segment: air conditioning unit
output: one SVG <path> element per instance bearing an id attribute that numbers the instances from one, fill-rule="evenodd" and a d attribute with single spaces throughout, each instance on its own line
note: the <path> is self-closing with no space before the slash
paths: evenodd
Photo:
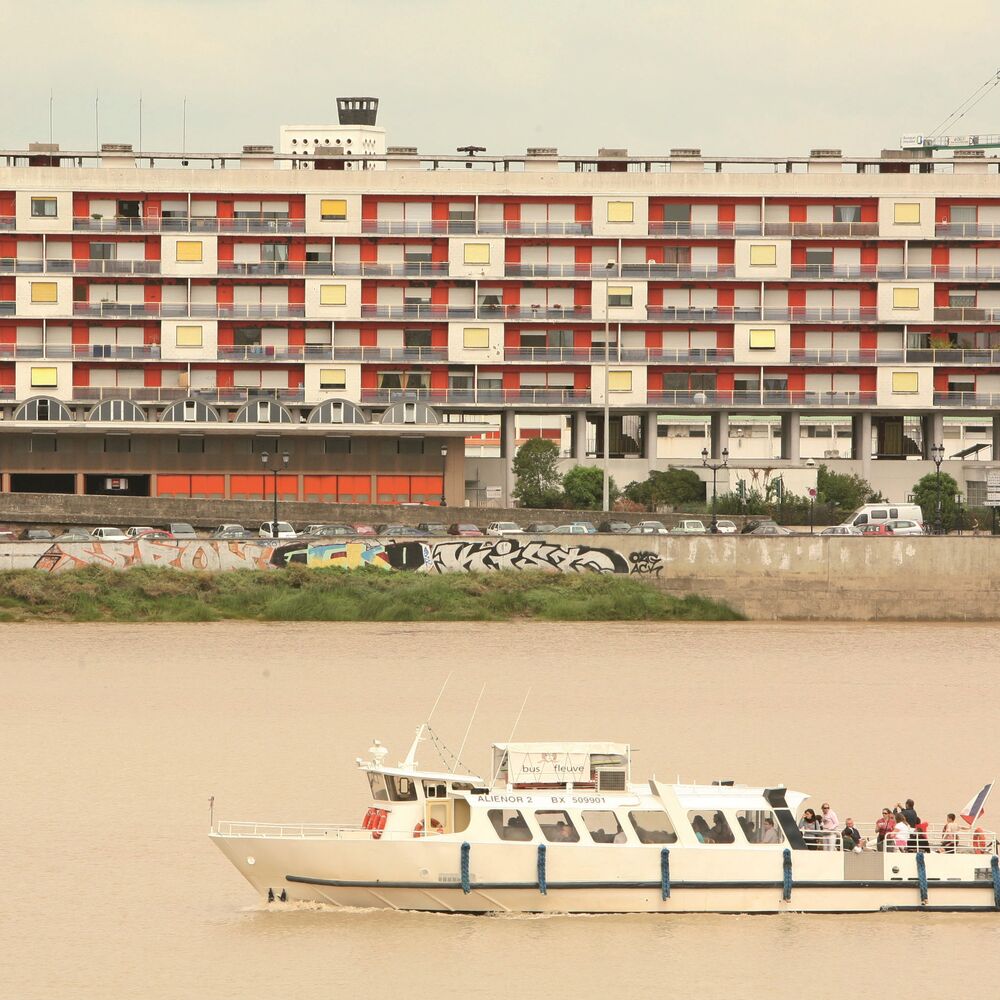
<path id="1" fill-rule="evenodd" d="M 613 792 L 621 792 L 626 791 L 626 773 L 624 769 L 611 769 L 607 770 L 598 770 L 598 791 Z"/>

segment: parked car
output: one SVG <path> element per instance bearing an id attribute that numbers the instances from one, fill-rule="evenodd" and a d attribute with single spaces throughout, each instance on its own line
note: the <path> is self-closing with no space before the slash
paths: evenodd
<path id="1" fill-rule="evenodd" d="M 576 521 L 572 523 L 584 528 L 585 533 L 592 534 L 597 534 L 597 529 L 593 522 L 587 521 Z"/>
<path id="2" fill-rule="evenodd" d="M 556 524 L 545 522 L 535 522 L 528 525 L 524 532 L 531 534 L 546 534 L 556 532 Z"/>
<path id="3" fill-rule="evenodd" d="M 153 530 L 152 526 L 131 526 L 125 530 L 126 536 L 130 538 L 145 532 Z"/>
<path id="4" fill-rule="evenodd" d="M 355 534 L 371 536 L 376 534 L 374 526 L 366 524 L 352 524 Z"/>
<path id="5" fill-rule="evenodd" d="M 760 527 L 764 525 L 775 524 L 776 522 L 769 518 L 763 518 L 747 521 L 744 526 L 741 534 L 752 534 Z"/>
<path id="6" fill-rule="evenodd" d="M 151 528 L 140 533 L 133 537 L 138 540 L 158 541 L 175 539 L 170 532 L 160 529 L 155 529 Z"/>
<path id="7" fill-rule="evenodd" d="M 22 532 L 21 537 L 23 540 L 42 541 L 52 541 L 55 535 L 47 529 L 27 529 Z"/>
<path id="8" fill-rule="evenodd" d="M 191 524 L 183 522 L 173 522 L 167 525 L 167 529 L 174 538 L 179 539 L 196 539 L 198 536 Z"/>
<path id="9" fill-rule="evenodd" d="M 246 536 L 248 533 L 242 524 L 234 523 L 223 523 L 212 533 L 211 538 L 237 538 Z"/>
<path id="10" fill-rule="evenodd" d="M 67 542 L 86 542 L 91 540 L 91 536 L 85 532 L 73 530 L 64 533 L 56 537 L 54 541 L 62 543 Z"/>
<path id="11" fill-rule="evenodd" d="M 605 533 L 624 534 L 629 532 L 632 526 L 630 523 L 618 521 L 603 521 L 598 524 L 598 533 Z"/>
<path id="12" fill-rule="evenodd" d="M 581 524 L 575 523 L 560 525 L 553 528 L 551 533 L 556 534 L 576 534 L 585 535 L 589 533 L 585 527 Z"/>
<path id="13" fill-rule="evenodd" d="M 797 534 L 786 527 L 773 522 L 766 522 L 760 524 L 747 534 L 756 536 L 760 535 L 771 536 L 789 536 Z"/>
<path id="14" fill-rule="evenodd" d="M 842 523 L 861 527 L 866 524 L 886 522 L 899 519 L 911 520 L 923 525 L 923 513 L 919 505 L 910 503 L 880 503 L 862 505 Z"/>
<path id="15" fill-rule="evenodd" d="M 667 533 L 667 529 L 663 523 L 657 520 L 644 520 L 637 523 L 636 527 L 642 528 L 644 533 Z"/>
<path id="16" fill-rule="evenodd" d="M 896 519 L 886 522 L 886 526 L 894 535 L 911 536 L 922 535 L 925 533 L 922 525 L 913 520 L 905 519 Z"/>
<path id="17" fill-rule="evenodd" d="M 316 537 L 320 538 L 327 537 L 352 536 L 357 534 L 353 527 L 345 523 L 334 523 L 332 524 L 319 524 L 309 526 L 300 536 Z"/>
<path id="18" fill-rule="evenodd" d="M 522 534 L 526 533 L 520 526 L 513 522 L 499 522 L 491 522 L 486 529 L 486 535 L 491 536 L 500 536 Z"/>
<path id="19" fill-rule="evenodd" d="M 483 537 L 483 532 L 476 524 L 466 523 L 453 523 L 448 530 L 448 534 L 465 537 Z"/>
<path id="20" fill-rule="evenodd" d="M 651 525 L 638 524 L 629 528 L 628 534 L 633 535 L 662 535 L 669 534 L 668 530 L 664 527 L 655 527 Z"/>
<path id="21" fill-rule="evenodd" d="M 126 541 L 130 539 L 117 527 L 105 526 L 94 527 L 90 533 L 92 539 L 103 541 Z"/>
<path id="22" fill-rule="evenodd" d="M 430 536 L 443 536 L 448 534 L 448 527 L 445 523 L 431 522 L 421 522 L 416 526 L 423 532 Z"/>
<path id="23" fill-rule="evenodd" d="M 291 524 L 287 522 L 269 522 L 261 523 L 258 533 L 259 537 L 265 538 L 294 539 L 298 536 Z"/>
<path id="24" fill-rule="evenodd" d="M 377 526 L 377 535 L 398 535 L 414 537 L 423 537 L 427 534 L 415 526 L 398 523 L 386 523 Z"/>
<path id="25" fill-rule="evenodd" d="M 863 533 L 861 529 L 850 525 L 836 525 L 824 528 L 819 534 L 825 536 L 861 536 Z"/>
<path id="26" fill-rule="evenodd" d="M 17 540 L 15 532 L 7 530 L 2 530 L 0 533 L 0 542 L 12 542 Z"/>
<path id="27" fill-rule="evenodd" d="M 862 525 L 860 530 L 864 536 L 891 536 L 893 533 L 892 529 L 888 527 L 886 523 L 878 523 L 874 524 L 866 524 Z"/>
<path id="28" fill-rule="evenodd" d="M 735 522 L 727 519 L 725 520 L 721 519 L 716 522 L 717 533 L 722 534 L 737 534 L 739 531 L 738 527 Z"/>
<path id="29" fill-rule="evenodd" d="M 693 519 L 684 519 L 677 522 L 677 524 L 672 528 L 670 533 L 675 534 L 703 534 L 707 531 L 704 524 L 701 520 Z"/>

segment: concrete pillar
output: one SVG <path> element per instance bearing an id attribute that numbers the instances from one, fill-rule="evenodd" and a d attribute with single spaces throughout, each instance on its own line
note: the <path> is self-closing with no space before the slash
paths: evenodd
<path id="1" fill-rule="evenodd" d="M 574 461 L 580 464 L 584 464 L 587 457 L 587 419 L 585 411 L 581 410 L 572 414 L 572 442 L 571 455 Z"/>
<path id="2" fill-rule="evenodd" d="M 800 415 L 796 412 L 781 414 L 781 458 L 793 462 L 798 462 L 800 458 Z"/>
<path id="3" fill-rule="evenodd" d="M 871 461 L 872 445 L 872 416 L 869 411 L 852 415 L 852 459 L 862 462 L 863 469 L 862 474 L 863 478 L 867 478 Z"/>
<path id="4" fill-rule="evenodd" d="M 74 491 L 75 495 L 85 495 L 85 473 L 75 473 L 75 480 Z"/>
<path id="5" fill-rule="evenodd" d="M 654 466 L 657 456 L 658 428 L 658 413 L 655 411 L 649 411 L 644 414 L 644 453 L 650 469 Z"/>
<path id="6" fill-rule="evenodd" d="M 11 474 L 8 472 L 0 473 L 0 493 L 11 493 Z M 994 425 L 996 428 L 996 418 L 994 418 Z M 993 433 L 996 434 L 996 429 Z"/>
<path id="7" fill-rule="evenodd" d="M 711 439 L 710 450 L 712 459 L 721 459 L 721 453 L 723 449 L 728 449 L 729 439 L 729 412 L 712 413 L 711 420 Z"/>
<path id="8" fill-rule="evenodd" d="M 1000 416 L 995 415 L 992 419 L 992 449 L 991 460 L 995 462 L 1000 461 Z M 9 489 L 9 483 L 6 489 Z"/>
<path id="9" fill-rule="evenodd" d="M 942 413 L 933 413 L 923 416 L 922 421 L 923 436 L 922 447 L 922 458 L 931 459 L 931 446 L 944 443 L 944 418 Z"/>
<path id="10" fill-rule="evenodd" d="M 504 505 L 508 508 L 513 505 L 513 492 L 515 481 L 512 469 L 512 462 L 517 450 L 516 441 L 516 412 L 512 409 L 504 409 L 501 414 L 501 453 L 504 460 L 503 465 L 503 493 Z"/>

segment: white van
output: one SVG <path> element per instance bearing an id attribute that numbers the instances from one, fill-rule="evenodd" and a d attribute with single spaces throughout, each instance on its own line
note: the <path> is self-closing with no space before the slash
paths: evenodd
<path id="1" fill-rule="evenodd" d="M 864 505 L 849 516 L 842 524 L 860 527 L 869 524 L 878 524 L 893 520 L 905 519 L 915 521 L 918 525 L 923 525 L 923 514 L 920 506 L 912 503 L 882 504 L 868 504 Z"/>

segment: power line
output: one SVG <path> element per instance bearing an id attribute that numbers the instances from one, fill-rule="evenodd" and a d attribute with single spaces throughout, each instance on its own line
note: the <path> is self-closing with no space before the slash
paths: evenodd
<path id="1" fill-rule="evenodd" d="M 945 129 L 952 127 L 985 97 L 989 92 L 1000 84 L 1000 68 L 994 74 L 961 103 L 937 126 L 928 134 L 932 136 L 942 134 Z"/>

